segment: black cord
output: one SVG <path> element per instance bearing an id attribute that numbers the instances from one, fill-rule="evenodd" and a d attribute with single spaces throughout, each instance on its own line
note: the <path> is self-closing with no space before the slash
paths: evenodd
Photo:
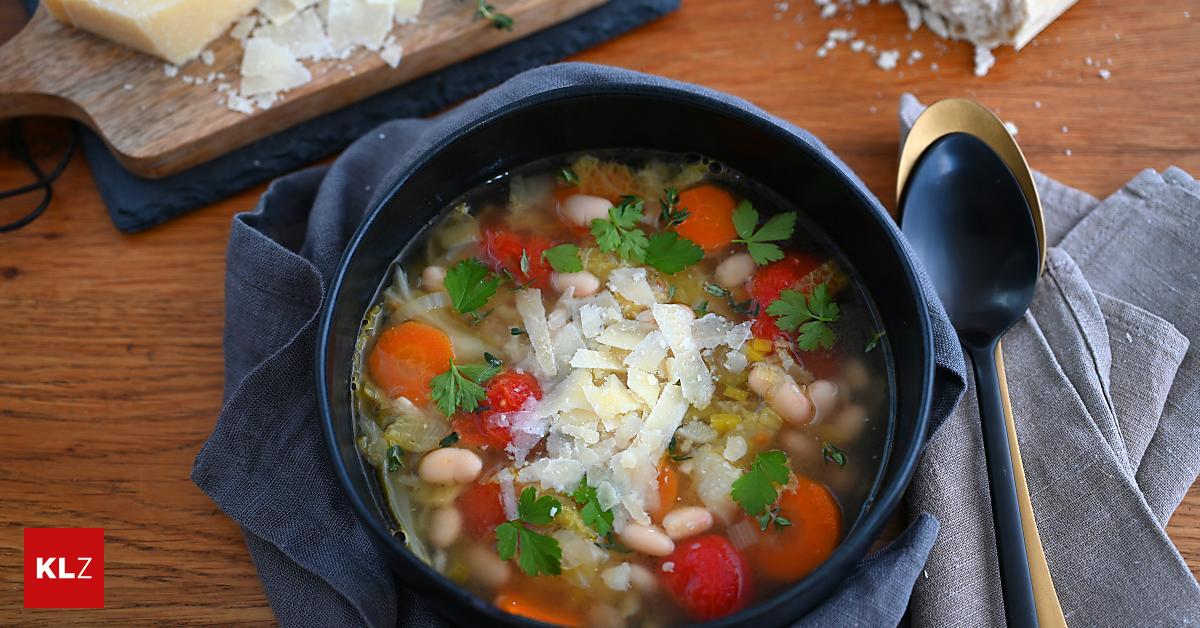
<path id="1" fill-rule="evenodd" d="M 71 123 L 70 140 L 65 153 L 61 159 L 49 173 L 44 173 L 30 153 L 21 131 L 21 120 L 11 121 L 9 147 L 16 156 L 36 178 L 35 182 L 12 189 L 0 191 L 0 200 L 20 196 L 41 190 L 43 194 L 41 202 L 29 213 L 15 221 L 5 224 L 0 224 L 0 233 L 14 231 L 28 225 L 42 215 L 50 204 L 52 197 L 52 184 L 62 174 L 73 155 L 78 141 L 77 124 Z"/>

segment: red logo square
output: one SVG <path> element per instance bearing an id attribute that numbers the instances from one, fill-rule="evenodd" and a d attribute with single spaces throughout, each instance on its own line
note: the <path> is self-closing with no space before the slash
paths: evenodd
<path id="1" fill-rule="evenodd" d="M 24 533 L 24 608 L 104 608 L 104 530 L 100 528 L 25 528 Z"/>

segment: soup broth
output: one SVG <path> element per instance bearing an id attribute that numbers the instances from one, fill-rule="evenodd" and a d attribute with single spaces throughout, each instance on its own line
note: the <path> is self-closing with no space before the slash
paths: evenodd
<path id="1" fill-rule="evenodd" d="M 507 612 L 553 623 L 596 626 L 662 626 L 729 616 L 797 582 L 827 559 L 867 503 L 886 454 L 892 408 L 886 337 L 852 269 L 803 214 L 771 192 L 707 158 L 640 151 L 610 151 L 545 159 L 483 184 L 455 200 L 398 256 L 361 328 L 352 383 L 360 449 L 377 472 L 397 528 L 414 554 L 450 579 Z"/>

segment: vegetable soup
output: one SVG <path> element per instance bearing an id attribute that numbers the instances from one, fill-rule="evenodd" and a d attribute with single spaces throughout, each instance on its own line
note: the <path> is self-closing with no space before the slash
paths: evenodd
<path id="1" fill-rule="evenodd" d="M 869 498 L 887 451 L 891 406 L 887 343 L 871 304 L 845 261 L 796 207 L 720 164 L 699 156 L 631 151 L 608 151 L 546 159 L 482 184 L 450 204 L 398 257 L 360 331 L 353 380 L 360 449 L 377 471 L 398 531 L 414 554 L 453 581 L 507 612 L 556 624 L 598 626 L 662 626 L 728 616 L 799 581 L 829 557 Z"/>

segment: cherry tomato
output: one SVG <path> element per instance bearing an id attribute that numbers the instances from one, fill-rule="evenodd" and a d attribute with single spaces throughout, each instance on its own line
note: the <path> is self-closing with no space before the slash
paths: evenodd
<path id="1" fill-rule="evenodd" d="M 673 553 L 662 559 L 659 570 L 665 585 L 675 599 L 693 619 L 703 621 L 715 619 L 734 613 L 744 607 L 750 596 L 749 572 L 744 558 L 724 537 L 714 534 L 680 542 Z"/>
<path id="2" fill-rule="evenodd" d="M 503 449 L 512 441 L 510 430 L 503 415 L 520 410 L 530 397 L 540 400 L 543 393 L 537 380 L 531 374 L 514 371 L 506 371 L 491 378 L 485 385 L 487 398 L 480 410 L 472 414 L 460 416 L 454 419 L 453 424 L 463 443 L 472 446 L 488 445 Z"/>
<path id="3" fill-rule="evenodd" d="M 553 270 L 543 257 L 544 251 L 554 246 L 552 241 L 541 236 L 530 234 L 524 234 L 501 228 L 489 228 L 484 230 L 484 249 L 488 259 L 496 270 L 506 270 L 521 283 L 532 281 L 533 286 L 547 290 L 550 286 L 549 278 Z M 522 270 L 521 260 L 523 255 L 527 258 L 528 272 Z"/>
<path id="4" fill-rule="evenodd" d="M 474 484 L 456 499 L 456 504 L 463 516 L 463 524 L 470 537 L 485 538 L 489 537 L 497 526 L 504 522 L 506 518 L 500 498 L 499 486 L 494 483 Z"/>
<path id="5" fill-rule="evenodd" d="M 758 270 L 751 281 L 750 293 L 759 306 L 759 313 L 755 318 L 751 328 L 756 338 L 772 339 L 784 333 L 776 324 L 775 318 L 766 313 L 766 309 L 778 298 L 783 290 L 792 288 L 808 274 L 819 266 L 819 261 L 802 254 L 790 253 L 784 259 L 770 264 Z"/>

